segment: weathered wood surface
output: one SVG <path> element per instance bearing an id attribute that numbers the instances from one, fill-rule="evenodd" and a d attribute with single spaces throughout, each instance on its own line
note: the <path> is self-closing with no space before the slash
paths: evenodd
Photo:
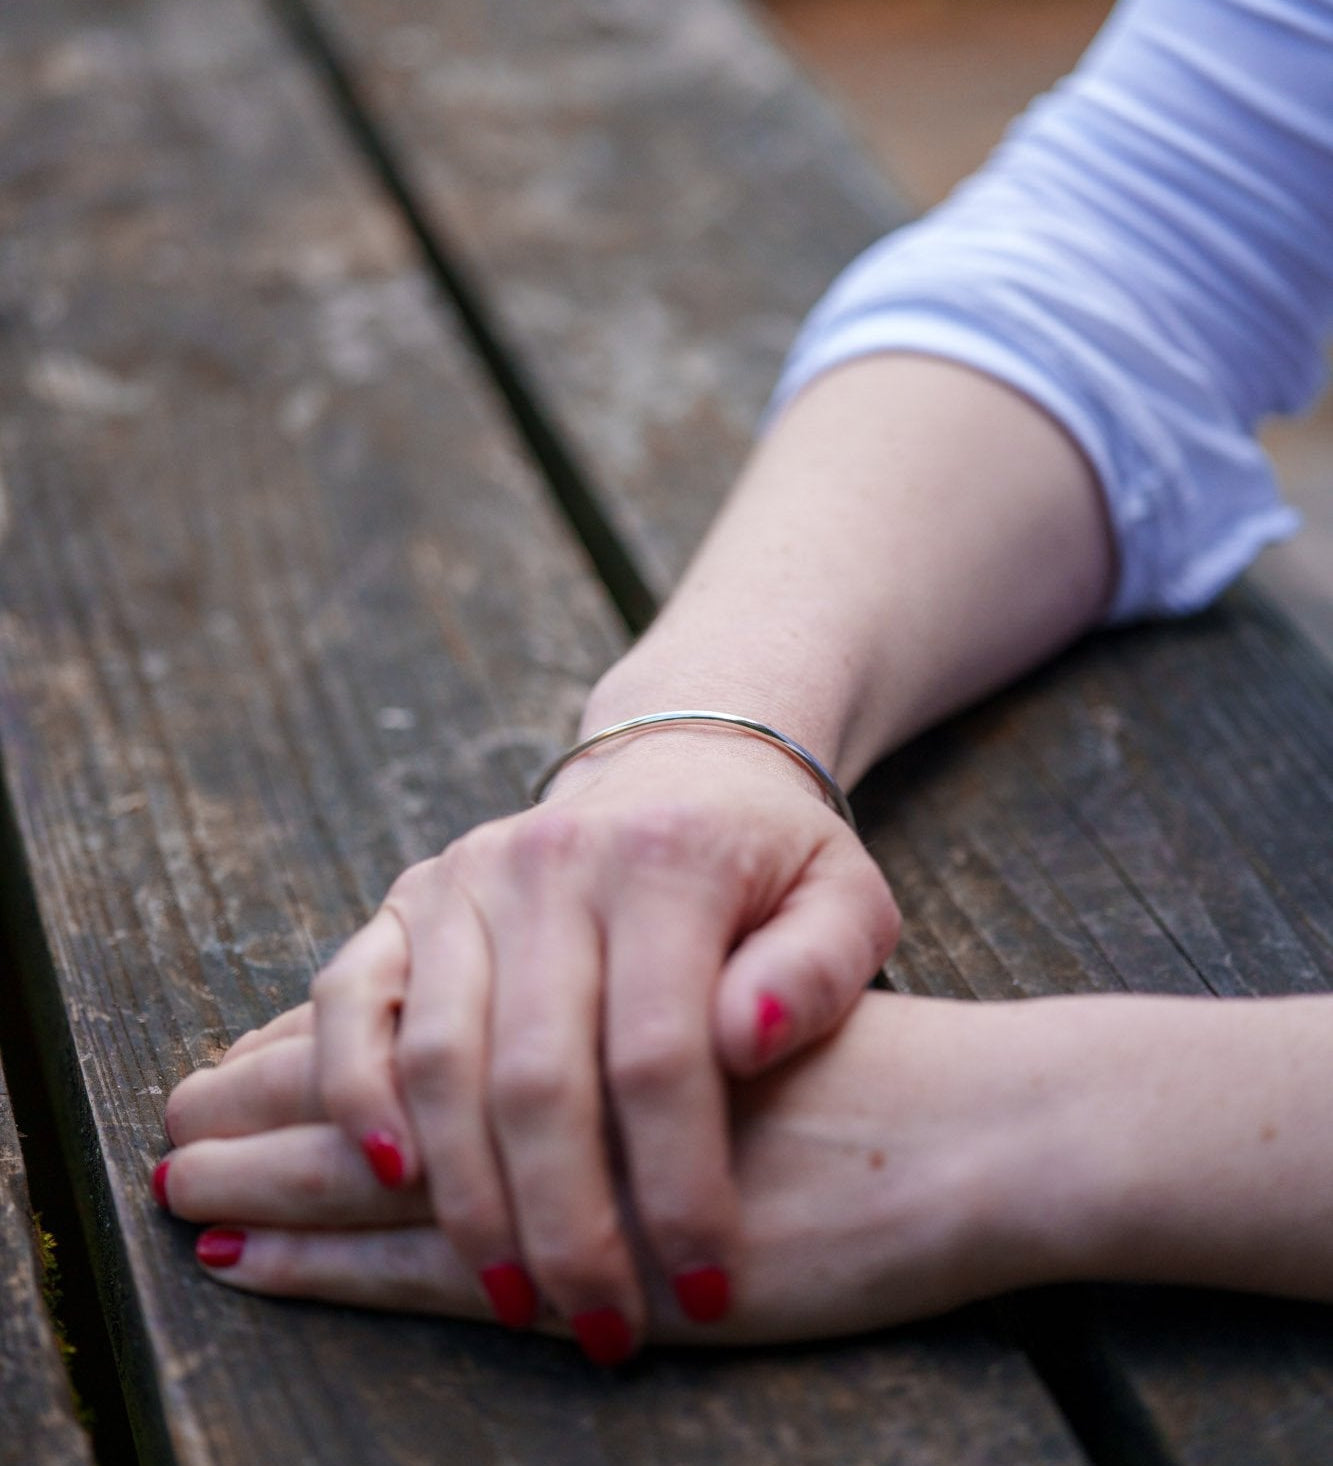
<path id="1" fill-rule="evenodd" d="M 91 1466 L 92 1457 L 86 1436 L 77 1420 L 69 1384 L 43 1297 L 41 1267 L 19 1139 L 2 1075 L 0 1071 L 0 1466 Z M 0 967 L 0 981 L 12 980 L 12 974 Z"/>
<path id="2" fill-rule="evenodd" d="M 739 467 L 794 330 L 841 265 L 906 213 L 872 167 L 846 140 L 835 117 L 744 6 L 727 0 L 375 0 L 312 0 L 311 5 L 431 226 L 459 259 L 503 342 L 537 392 L 649 583 L 660 594 L 674 582 Z"/>
<path id="3" fill-rule="evenodd" d="M 1165 1456 L 1191 1466 L 1307 1466 L 1328 1461 L 1333 1453 L 1333 1332 L 1326 1307 L 1207 1292 L 1125 1290 L 1098 1290 L 1089 1302 L 1096 1338 L 1110 1367 L 1142 1402 Z"/>
<path id="4" fill-rule="evenodd" d="M 539 392 L 653 587 L 670 584 L 742 455 L 792 323 L 854 250 L 902 215 L 736 4 L 718 0 L 662 8 L 644 0 L 563 0 L 548 6 L 453 0 L 309 0 L 320 26 L 429 227 L 456 247 L 501 336 Z M 1326 674 L 1251 600 L 1192 626 L 1105 640 L 1008 700 L 909 751 L 863 792 L 871 832 L 909 918 L 896 980 L 914 990 L 990 997 L 1089 989 L 1235 994 L 1326 989 L 1330 985 L 1333 717 Z M 1323 1461 L 1333 1437 L 1333 1419 L 1311 1335 L 1333 1327 L 1318 1309 L 1288 1348 L 1277 1309 L 1261 1315 L 1273 1323 L 1267 1386 L 1221 1408 L 1203 1370 L 1157 1388 L 1162 1352 L 1143 1350 L 1152 1327 L 1103 1334 L 1094 1312 L 1088 1325 L 1140 1397 L 1160 1437 L 1193 1461 L 1225 1420 L 1245 1415 L 1247 1461 Z M 1240 1331 L 1206 1343 L 1211 1361 L 1243 1378 L 1249 1342 Z"/>
<path id="5" fill-rule="evenodd" d="M 587 684 L 620 644 L 610 610 L 517 451 L 471 359 L 416 266 L 404 232 L 355 160 L 301 62 L 248 0 L 169 0 L 115 6 L 54 0 L 5 12 L 0 62 L 0 726 L 7 790 L 34 889 L 23 891 L 13 849 L 0 888 L 64 1129 L 79 1142 L 78 1190 L 142 1453 L 151 1462 L 737 1462 L 1070 1463 L 1082 1458 L 1022 1355 L 977 1316 L 837 1346 L 712 1358 L 653 1356 L 623 1381 L 583 1366 L 567 1346 L 476 1327 L 264 1302 L 214 1287 L 192 1264 L 190 1230 L 160 1216 L 148 1192 L 167 1090 L 241 1031 L 301 997 L 313 967 L 352 929 L 400 868 L 483 816 L 514 806 L 531 768 L 563 738 Z"/>
<path id="6" fill-rule="evenodd" d="M 871 775 L 857 797 L 869 841 L 913 915 L 892 970 L 904 989 L 997 998 L 1079 990 L 1163 992 L 1235 996 L 1333 991 L 1333 672 L 1256 597 L 1240 590 L 1215 610 L 1187 623 L 1103 635 L 942 733 L 925 738 Z"/>
<path id="7" fill-rule="evenodd" d="M 1333 675 L 1312 649 L 1252 595 L 1239 591 L 1211 614 L 1184 625 L 1103 636 L 952 728 L 922 741 L 873 774 L 857 797 L 867 839 L 895 883 L 906 917 L 905 939 L 891 969 L 896 986 L 906 990 L 992 999 L 1084 990 L 1243 996 L 1333 991 Z M 1132 1400 L 1163 1460 L 1206 1466 L 1318 1466 L 1333 1453 L 1333 1309 L 1213 1294 L 1095 1289 L 1073 1304 L 1080 1367 L 1103 1395 Z"/>

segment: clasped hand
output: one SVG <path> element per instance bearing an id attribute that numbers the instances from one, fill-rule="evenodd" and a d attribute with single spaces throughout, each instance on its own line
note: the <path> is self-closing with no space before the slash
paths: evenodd
<path id="1" fill-rule="evenodd" d="M 313 1008 L 298 1009 L 239 1041 L 222 1067 L 261 1060 L 277 1125 L 331 1119 L 387 1192 L 411 1196 L 414 1220 L 427 1200 L 453 1265 L 473 1275 L 496 1317 L 515 1327 L 534 1323 L 543 1304 L 598 1359 L 623 1358 L 644 1335 L 649 1309 L 645 1288 L 669 1279 L 677 1309 L 693 1323 L 716 1323 L 729 1312 L 741 1226 L 729 1132 L 727 1076 L 751 1077 L 834 1031 L 894 944 L 899 915 L 882 877 L 852 832 L 774 751 L 701 748 L 697 737 L 637 741 L 566 771 L 545 806 L 481 826 L 396 880 L 380 909 L 313 982 Z M 254 1130 L 254 1104 L 219 1072 L 190 1078 L 172 1097 L 167 1120 L 175 1141 Z M 284 1220 L 327 1225 L 314 1197 L 308 1214 Z M 297 1064 L 285 1042 L 305 1044 Z"/>

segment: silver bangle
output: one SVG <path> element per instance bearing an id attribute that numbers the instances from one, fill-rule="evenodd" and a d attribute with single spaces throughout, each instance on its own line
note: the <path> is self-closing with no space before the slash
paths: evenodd
<path id="1" fill-rule="evenodd" d="M 855 820 L 849 801 L 834 777 L 812 753 L 790 738 L 768 725 L 741 715 L 713 711 L 681 710 L 640 716 L 607 727 L 567 749 L 543 770 L 532 787 L 531 800 L 534 805 L 540 803 L 558 774 L 572 761 L 608 741 L 642 730 L 675 724 L 715 724 L 738 728 L 766 741 L 784 752 L 807 771 L 817 782 L 827 804 L 855 831 Z"/>

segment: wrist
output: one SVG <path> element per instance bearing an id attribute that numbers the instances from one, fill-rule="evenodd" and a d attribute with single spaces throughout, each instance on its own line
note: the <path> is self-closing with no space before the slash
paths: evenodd
<path id="1" fill-rule="evenodd" d="M 834 814 L 833 806 L 813 772 L 783 749 L 735 725 L 681 722 L 653 725 L 612 738 L 570 758 L 547 783 L 541 802 L 586 792 L 601 784 L 621 797 L 627 789 L 640 799 L 657 797 L 674 804 L 686 802 L 721 781 L 734 795 L 753 778 L 764 791 L 786 784 Z"/>
<path id="2" fill-rule="evenodd" d="M 720 646 L 710 646 L 711 637 L 683 635 L 656 627 L 619 662 L 609 669 L 593 688 L 580 721 L 578 739 L 631 718 L 683 709 L 706 709 L 741 716 L 768 725 L 809 752 L 845 790 L 863 768 L 849 772 L 846 752 L 848 727 L 854 715 L 855 694 L 836 668 L 820 668 L 814 655 L 781 657 L 746 647 L 744 636 Z M 689 747 L 723 754 L 730 747 L 749 762 L 778 764 L 791 762 L 789 757 L 741 730 L 701 729 L 654 729 L 648 736 L 656 739 L 689 732 Z"/>
<path id="3" fill-rule="evenodd" d="M 537 779 L 532 795 L 534 803 L 540 803 L 561 773 L 579 759 L 591 756 L 618 741 L 687 729 L 737 735 L 756 740 L 783 755 L 814 782 L 823 800 L 851 829 L 855 830 L 855 819 L 846 795 L 831 774 L 809 750 L 771 726 L 759 720 L 718 710 L 679 709 L 632 717 L 606 727 L 582 739 L 558 756 Z"/>
<path id="4" fill-rule="evenodd" d="M 1103 994 L 978 1004 L 974 1010 L 980 1040 L 974 1061 L 983 1078 L 973 1099 L 989 1120 L 971 1132 L 974 1153 L 962 1169 L 970 1177 L 974 1256 L 992 1285 L 982 1291 L 1116 1277 L 1123 1248 L 1126 1202 L 1134 1159 L 1127 1151 L 1117 1121 L 1125 1089 L 1139 1081 L 1144 1071 L 1133 1055 L 1133 1038 L 1116 1033 L 1116 1011 L 1137 1000 Z"/>

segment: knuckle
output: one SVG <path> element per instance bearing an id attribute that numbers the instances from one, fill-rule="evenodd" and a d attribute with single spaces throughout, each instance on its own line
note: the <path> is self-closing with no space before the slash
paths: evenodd
<path id="1" fill-rule="evenodd" d="M 494 1112 L 502 1124 L 511 1123 L 521 1124 L 534 1116 L 567 1112 L 574 1108 L 577 1093 L 576 1082 L 570 1071 L 530 1045 L 524 1045 L 497 1057 L 493 1062 L 489 1079 L 489 1093 Z"/>
<path id="2" fill-rule="evenodd" d="M 653 1098 L 680 1085 L 699 1061 L 700 1055 L 683 1028 L 673 1023 L 657 1023 L 651 1026 L 643 1025 L 612 1048 L 607 1058 L 607 1078 L 614 1093 L 628 1099 Z"/>
<path id="3" fill-rule="evenodd" d="M 510 816 L 503 819 L 487 821 L 474 827 L 447 845 L 433 860 L 425 863 L 434 867 L 435 875 L 451 881 L 465 880 L 495 858 L 504 847 L 507 838 L 506 831 L 516 817 Z"/>
<path id="4" fill-rule="evenodd" d="M 877 883 L 879 900 L 871 905 L 872 917 L 870 936 L 874 950 L 876 965 L 884 961 L 896 947 L 902 932 L 902 914 L 889 888 L 882 879 Z"/>
<path id="5" fill-rule="evenodd" d="M 290 1090 L 283 1066 L 270 1062 L 258 1061 L 249 1065 L 246 1077 L 245 1109 L 250 1113 L 259 1116 L 271 1116 L 280 1111 Z"/>
<path id="6" fill-rule="evenodd" d="M 255 1249 L 248 1247 L 246 1260 L 251 1272 L 251 1282 L 269 1292 L 282 1295 L 297 1293 L 306 1279 L 306 1252 L 305 1239 L 298 1235 L 288 1235 L 281 1232 L 273 1232 L 265 1236 L 261 1266 L 255 1267 L 254 1255 Z"/>
<path id="7" fill-rule="evenodd" d="M 363 1073 L 340 1071 L 319 1074 L 318 1093 L 324 1109 L 334 1123 L 345 1126 L 359 1127 L 380 1109 L 380 1092 L 372 1077 Z"/>
<path id="8" fill-rule="evenodd" d="M 615 1263 L 622 1257 L 623 1243 L 614 1209 L 606 1206 L 587 1216 L 581 1216 L 579 1235 L 550 1235 L 533 1237 L 524 1248 L 532 1271 L 545 1291 L 555 1298 L 616 1297 L 624 1292 L 624 1282 Z"/>
<path id="9" fill-rule="evenodd" d="M 580 853 L 586 843 L 586 833 L 583 821 L 563 809 L 541 805 L 509 823 L 508 839 L 509 855 L 516 872 L 525 877 L 539 876 L 554 866 L 565 864 Z"/>
<path id="10" fill-rule="evenodd" d="M 311 981 L 309 991 L 311 1001 L 318 1007 L 336 999 L 337 995 L 345 988 L 351 975 L 346 962 L 335 956 L 330 962 L 316 972 Z"/>
<path id="11" fill-rule="evenodd" d="M 868 849 L 862 846 L 857 849 L 857 857 L 847 873 L 856 898 L 877 911 L 897 913 L 897 904 L 887 877 Z"/>
<path id="12" fill-rule="evenodd" d="M 423 901 L 428 901 L 433 890 L 441 857 L 437 856 L 416 863 L 408 867 L 394 880 L 386 894 L 384 904 L 399 911 L 412 909 Z"/>
<path id="13" fill-rule="evenodd" d="M 725 1229 L 710 1214 L 711 1195 L 704 1195 L 696 1188 L 674 1187 L 643 1199 L 640 1208 L 643 1228 L 660 1257 L 704 1257 L 720 1255 Z"/>
<path id="14" fill-rule="evenodd" d="M 849 991 L 856 994 L 864 983 L 864 975 L 858 972 L 850 985 L 841 969 L 824 949 L 808 950 L 801 968 L 802 1008 L 808 1016 L 807 1020 L 814 1031 L 821 1031 L 835 1021 L 846 1005 Z"/>
<path id="15" fill-rule="evenodd" d="M 284 1179 L 285 1185 L 289 1185 L 292 1193 L 302 1207 L 323 1202 L 337 1189 L 336 1179 L 331 1175 L 322 1155 L 312 1150 L 298 1155 L 291 1162 Z"/>
<path id="16" fill-rule="evenodd" d="M 702 812 L 686 806 L 649 805 L 634 812 L 617 831 L 614 838 L 615 855 L 620 859 L 641 866 L 669 867 L 694 862 L 711 848 L 712 842 L 708 839 Z"/>
<path id="17" fill-rule="evenodd" d="M 860 866 L 849 889 L 858 918 L 857 926 L 864 934 L 869 954 L 867 965 L 876 968 L 892 953 L 901 934 L 902 924 L 901 913 L 893 893 L 880 869 L 867 857 Z"/>
<path id="18" fill-rule="evenodd" d="M 466 1046 L 458 1035 L 442 1029 L 424 1029 L 415 1026 L 405 1029 L 398 1041 L 394 1059 L 404 1083 L 409 1090 L 417 1094 L 428 1092 L 433 1096 L 446 1096 L 456 1092 L 464 1081 L 469 1070 L 469 1054 Z"/>
<path id="19" fill-rule="evenodd" d="M 432 1197 L 432 1208 L 437 1222 L 456 1249 L 465 1257 L 487 1261 L 494 1255 L 497 1243 L 506 1235 L 505 1219 L 491 1198 L 465 1193 L 461 1188 L 447 1187 Z"/>

